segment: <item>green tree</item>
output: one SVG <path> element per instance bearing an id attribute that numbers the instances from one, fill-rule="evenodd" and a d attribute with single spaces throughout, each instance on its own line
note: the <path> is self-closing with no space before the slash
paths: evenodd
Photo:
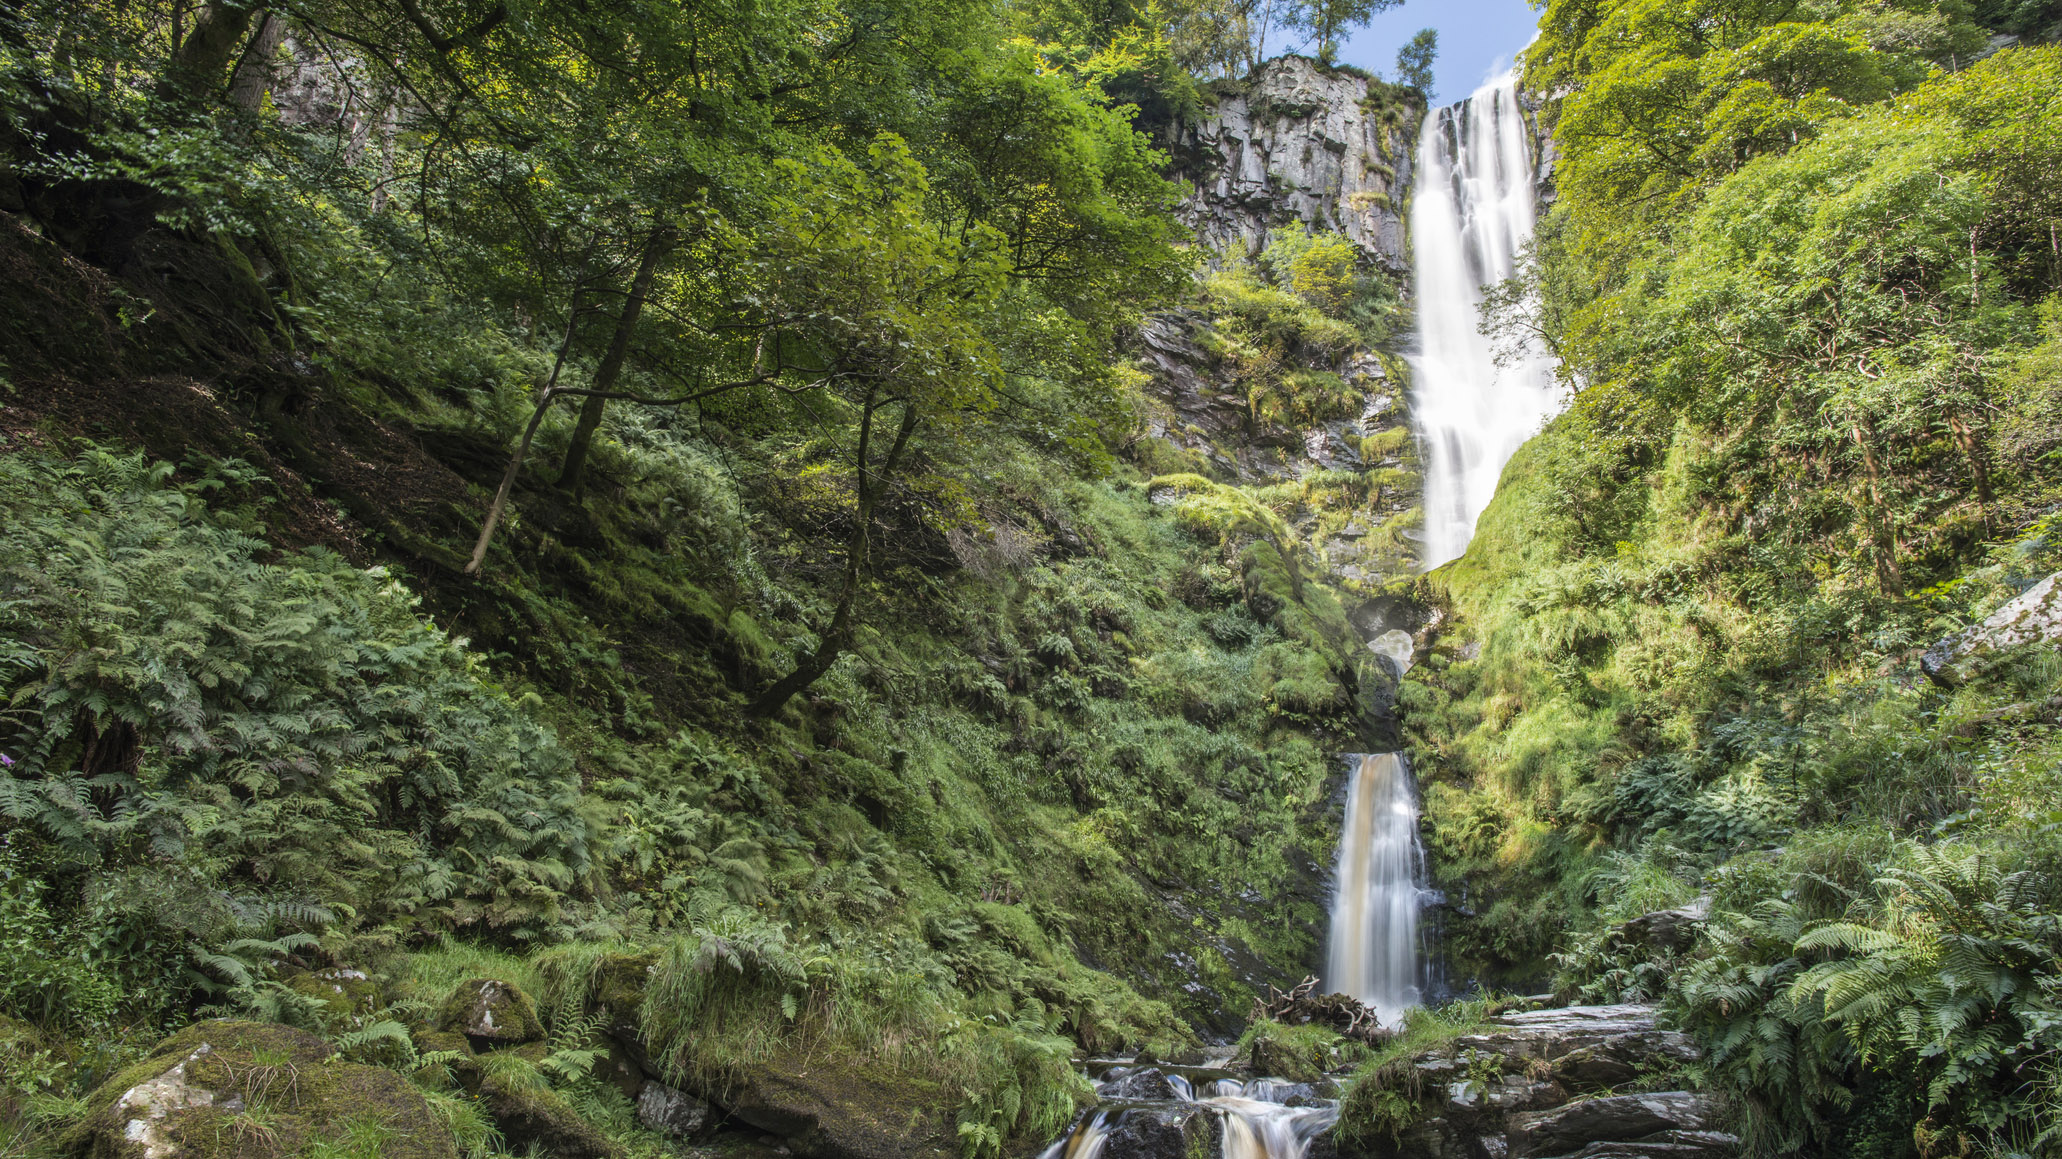
<path id="1" fill-rule="evenodd" d="M 1295 25 L 1306 32 L 1314 42 L 1319 60 L 1328 66 L 1335 60 L 1340 40 L 1353 29 L 1366 26 L 1373 16 L 1401 4 L 1403 0 L 1299 0 L 1292 16 Z"/>
<path id="2" fill-rule="evenodd" d="M 1409 42 L 1398 50 L 1395 63 L 1398 82 L 1415 88 L 1429 100 L 1433 92 L 1434 75 L 1433 66 L 1437 53 L 1437 30 L 1432 28 L 1418 30 Z"/>

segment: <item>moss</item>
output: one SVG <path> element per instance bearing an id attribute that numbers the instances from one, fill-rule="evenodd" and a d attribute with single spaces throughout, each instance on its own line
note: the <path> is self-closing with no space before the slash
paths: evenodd
<path id="1" fill-rule="evenodd" d="M 620 1154 L 620 1147 L 582 1117 L 560 1094 L 543 1085 L 526 1082 L 512 1072 L 487 1073 L 479 1083 L 479 1098 L 507 1141 L 517 1149 L 534 1146 L 564 1159 L 602 1159 Z"/>
<path id="2" fill-rule="evenodd" d="M 468 1058 L 475 1055 L 469 1039 L 460 1032 L 429 1029 L 418 1029 L 411 1034 L 418 1053 L 426 1054 L 436 1052 L 453 1052 Z"/>
<path id="3" fill-rule="evenodd" d="M 285 979 L 286 986 L 297 993 L 325 1002 L 324 1029 L 334 1032 L 360 1024 L 383 1005 L 379 985 L 362 977 L 352 977 L 340 970 L 325 971 L 296 973 Z"/>
<path id="4" fill-rule="evenodd" d="M 133 1111 L 118 1104 L 132 1089 L 181 1069 L 175 1079 L 188 1093 L 163 1098 L 162 1137 L 192 1159 L 228 1159 L 293 1154 L 344 1133 L 347 1124 L 378 1124 L 388 1135 L 380 1154 L 391 1159 L 456 1159 L 453 1137 L 419 1092 L 393 1070 L 333 1061 L 329 1044 L 306 1032 L 274 1024 L 211 1019 L 188 1027 L 157 1045 L 149 1059 L 124 1069 L 87 1098 L 87 1115 L 60 1140 L 66 1153 L 98 1159 L 135 1159 L 143 1145 L 128 1136 Z"/>
<path id="5" fill-rule="evenodd" d="M 778 1057 L 747 1067 L 714 1098 L 743 1122 L 788 1139 L 803 1154 L 856 1155 L 883 1157 L 959 1157 L 955 1112 L 962 1093 L 946 1084 L 904 1074 L 858 1060 L 814 1060 L 797 1057 Z"/>
<path id="6" fill-rule="evenodd" d="M 544 1031 L 533 1000 L 515 984 L 496 979 L 475 978 L 459 984 L 445 1001 L 440 1010 L 439 1024 L 442 1028 L 461 1032 L 470 1037 L 496 1043 L 523 1043 L 542 1039 Z"/>
<path id="7" fill-rule="evenodd" d="M 1328 1027 L 1320 1025 L 1287 1025 L 1270 1020 L 1261 1020 L 1250 1025 L 1238 1044 L 1257 1074 L 1305 1083 L 1321 1082 L 1327 1072 L 1360 1060 L 1368 1053 L 1362 1044 L 1344 1038 Z"/>

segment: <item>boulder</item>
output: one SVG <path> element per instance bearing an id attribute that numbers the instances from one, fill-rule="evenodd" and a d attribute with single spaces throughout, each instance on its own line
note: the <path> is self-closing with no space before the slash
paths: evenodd
<path id="1" fill-rule="evenodd" d="M 1941 640 L 1920 657 L 1921 669 L 1938 683 L 1951 686 L 1968 679 L 1999 653 L 2010 648 L 2033 643 L 2062 644 L 2062 571 L 2049 576 L 1997 610 L 1979 624 Z"/>
<path id="2" fill-rule="evenodd" d="M 815 1159 L 957 1159 L 960 1152 L 956 1118 L 960 1092 L 926 1080 L 898 1075 L 859 1062 L 792 1055 L 779 1055 L 744 1067 L 728 1081 L 699 1093 L 736 1120 L 783 1139 L 796 1154 Z"/>
<path id="3" fill-rule="evenodd" d="M 461 983 L 446 1000 L 441 1010 L 440 1025 L 445 1029 L 463 1033 L 470 1039 L 490 1047 L 511 1046 L 543 1040 L 544 1032 L 533 1001 L 515 984 L 495 979 L 479 978 Z"/>
<path id="4" fill-rule="evenodd" d="M 1110 1130 L 1100 1153 L 1101 1159 L 1190 1159 L 1195 1155 L 1218 1155 L 1222 1128 L 1216 1116 L 1198 1107 L 1178 1107 L 1165 1109 L 1136 1109 L 1126 1112 Z"/>
<path id="5" fill-rule="evenodd" d="M 526 1081 L 519 1071 L 483 1071 L 476 1087 L 479 1099 L 509 1144 L 518 1151 L 529 1148 L 563 1159 L 611 1159 L 621 1153 L 616 1144 L 578 1114 L 562 1096 L 538 1080 Z"/>
<path id="6" fill-rule="evenodd" d="M 1519 1113 L 1506 1118 L 1506 1132 L 1513 1159 L 1571 1154 L 1596 1142 L 1642 1142 L 1666 1132 L 1718 1132 L 1729 1119 L 1724 1101 L 1711 1093 L 1677 1091 L 1590 1098 L 1545 1111 Z"/>
<path id="7" fill-rule="evenodd" d="M 1096 1086 L 1098 1095 L 1107 1100 L 1174 1101 L 1182 1098 L 1165 1074 L 1155 1066 L 1113 1072 L 1112 1076 Z"/>
<path id="8" fill-rule="evenodd" d="M 1692 947 L 1709 914 L 1712 898 L 1705 896 L 1698 898 L 1685 906 L 1643 914 L 1624 923 L 1619 928 L 1619 937 L 1625 941 L 1642 944 L 1663 952 L 1681 952 Z"/>
<path id="9" fill-rule="evenodd" d="M 692 1136 L 700 1133 L 709 1121 L 709 1107 L 705 1103 L 662 1083 L 647 1081 L 635 1102 L 638 1121 L 648 1129 L 678 1136 Z"/>
<path id="10" fill-rule="evenodd" d="M 210 1019 L 190 1026 L 160 1043 L 148 1059 L 122 1070 L 88 1097 L 88 1113 L 66 1133 L 61 1144 L 65 1153 L 90 1159 L 200 1159 L 249 1153 L 294 1154 L 321 1139 L 360 1138 L 391 1159 L 457 1159 L 454 1138 L 421 1093 L 393 1070 L 332 1061 L 333 1048 L 313 1034 L 274 1024 Z"/>

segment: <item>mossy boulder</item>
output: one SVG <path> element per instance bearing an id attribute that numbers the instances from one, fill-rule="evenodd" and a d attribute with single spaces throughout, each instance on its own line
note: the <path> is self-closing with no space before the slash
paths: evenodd
<path id="1" fill-rule="evenodd" d="M 334 1061 L 332 1047 L 315 1035 L 275 1024 L 211 1019 L 190 1026 L 162 1042 L 148 1059 L 123 1070 L 88 1097 L 88 1114 L 62 1137 L 63 1152 L 85 1159 L 268 1159 L 295 1154 L 318 1140 L 352 1139 L 383 1159 L 456 1159 L 457 1147 L 450 1132 L 420 1092 L 391 1070 Z"/>
<path id="2" fill-rule="evenodd" d="M 815 1159 L 957 1159 L 959 1152 L 955 1114 L 959 1092 L 930 1081 L 896 1074 L 857 1062 L 780 1056 L 742 1067 L 731 1081 L 705 1093 L 735 1120 L 786 1139 L 795 1153 Z"/>
<path id="3" fill-rule="evenodd" d="M 478 1092 L 481 1101 L 511 1147 L 518 1152 L 530 1147 L 561 1159 L 611 1159 L 621 1153 L 617 1145 L 579 1115 L 561 1095 L 546 1086 L 513 1073 L 490 1071 L 480 1077 Z"/>
<path id="4" fill-rule="evenodd" d="M 285 979 L 285 985 L 294 992 L 325 1002 L 324 1026 L 333 1032 L 356 1024 L 353 1020 L 367 1017 L 382 1006 L 380 988 L 361 971 L 338 968 L 297 973 Z"/>
<path id="5" fill-rule="evenodd" d="M 490 1047 L 517 1045 L 541 1040 L 545 1034 L 534 1003 L 516 984 L 496 979 L 476 978 L 460 984 L 446 1000 L 440 1011 L 439 1025 L 446 1030 L 455 1031 Z"/>

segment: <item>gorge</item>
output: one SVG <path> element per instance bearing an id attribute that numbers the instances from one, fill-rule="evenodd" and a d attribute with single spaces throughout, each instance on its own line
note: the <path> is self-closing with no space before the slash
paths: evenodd
<path id="1" fill-rule="evenodd" d="M 0 22 L 0 1159 L 1708 1159 L 2059 1159 L 2062 1149 L 2062 151 L 2062 5 L 2050 0 L 1548 1 L 1512 19 L 1518 66 L 1462 99 L 1435 99 L 1430 28 L 1384 74 L 1346 65 L 1363 11 L 1330 6 L 858 0 L 600 5 L 560 0 L 21 0 Z"/>

